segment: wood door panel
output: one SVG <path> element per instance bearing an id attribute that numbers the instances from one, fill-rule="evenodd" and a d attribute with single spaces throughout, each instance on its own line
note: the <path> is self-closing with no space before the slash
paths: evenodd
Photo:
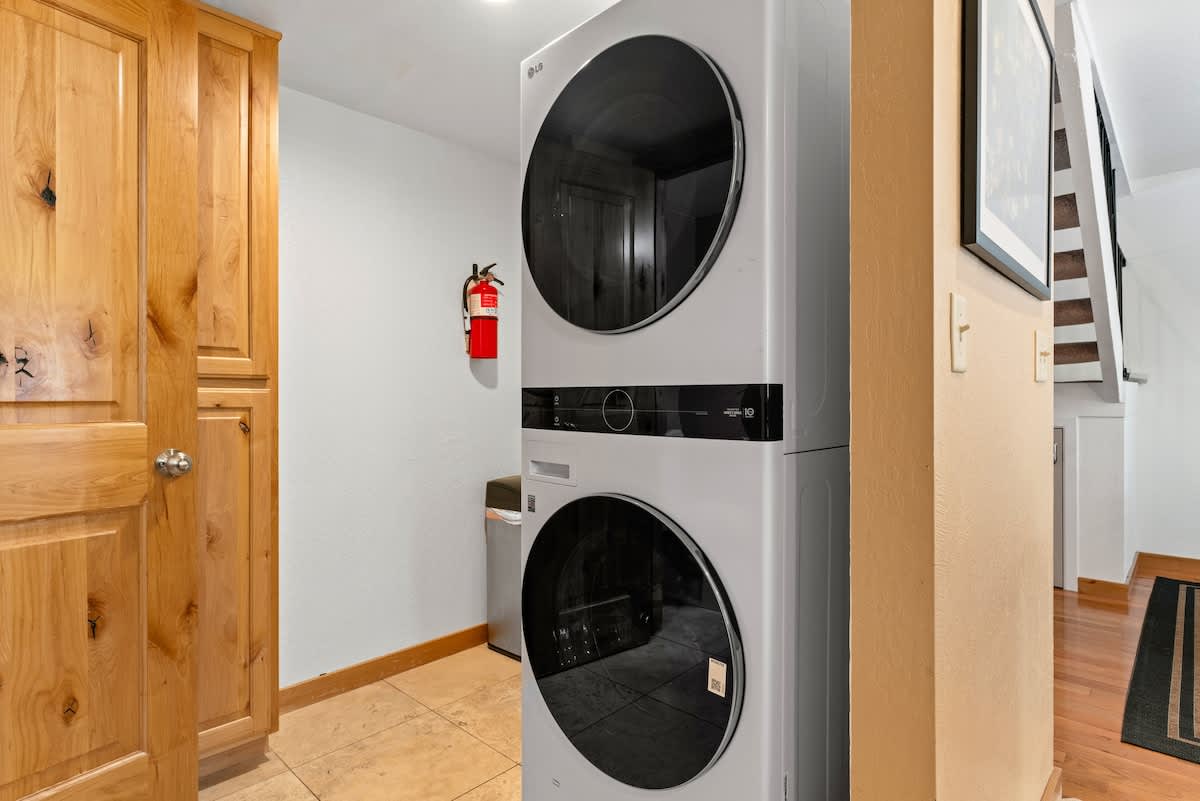
<path id="1" fill-rule="evenodd" d="M 200 529 L 200 560 L 199 669 L 203 677 L 198 696 L 200 726 L 205 729 L 249 714 L 249 577 L 251 522 L 250 516 L 251 450 L 249 432 L 250 409 L 214 409 L 200 410 L 198 429 L 198 453 L 203 465 L 198 477 L 198 506 Z"/>
<path id="2" fill-rule="evenodd" d="M 611 325 L 624 321 L 615 314 L 646 316 L 656 307 L 657 270 L 655 258 L 656 184 L 651 171 L 598 155 L 569 150 L 559 145 L 549 144 L 528 167 L 527 201 L 531 204 L 532 225 L 526 233 L 532 258 L 544 265 L 538 288 L 555 308 L 569 307 L 582 326 Z M 629 268 L 620 287 L 611 282 L 604 289 L 610 298 L 602 301 L 591 297 L 594 287 L 588 284 L 595 271 L 597 258 L 618 258 Z M 552 267 L 558 267 L 558 286 L 552 285 Z M 597 204 L 615 204 L 616 208 L 597 208 Z M 589 216 L 588 220 L 577 219 L 576 211 Z M 601 243 L 600 238 L 612 235 L 612 240 Z M 565 225 L 557 221 L 566 218 Z"/>
<path id="3" fill-rule="evenodd" d="M 183 801 L 196 798 L 196 756 L 194 666 L 195 596 L 194 479 L 157 476 L 152 455 L 167 447 L 194 452 L 196 225 L 196 11 L 188 0 L 0 0 L 0 801 Z"/>
<path id="4" fill-rule="evenodd" d="M 4 720 L 6 747 L 0 750 L 0 801 L 10 801 L 140 750 L 143 737 L 139 704 L 141 676 L 142 547 L 140 509 L 105 514 L 0 525 L 0 627 L 0 720 Z"/>
<path id="5" fill-rule="evenodd" d="M 200 247 L 198 293 L 198 342 L 201 355 L 250 360 L 251 299 L 249 256 L 249 169 L 248 162 L 250 53 L 203 34 L 199 39 L 200 125 L 198 130 L 200 205 Z"/>
<path id="6" fill-rule="evenodd" d="M 0 247 L 0 297 L 7 299 L 0 311 L 0 422 L 137 420 L 138 416 L 137 373 L 139 295 L 138 220 L 138 93 L 139 51 L 136 42 L 29 0 L 0 0 L 0 49 L 8 63 L 0 73 L 0 215 L 6 224 Z M 41 195 L 48 186 L 54 194 L 53 204 Z"/>
<path id="7" fill-rule="evenodd" d="M 274 456 L 273 405 L 270 391 L 202 389 L 199 393 L 198 505 L 200 569 L 198 671 L 201 678 L 198 698 L 202 753 L 268 732 L 273 725 L 273 701 L 277 682 L 273 616 L 266 612 L 273 607 L 275 597 L 272 463 Z"/>
<path id="8" fill-rule="evenodd" d="M 277 219 L 275 110 L 277 106 L 277 43 L 212 14 L 202 12 L 198 47 L 199 121 L 198 127 L 200 228 L 197 313 L 198 319 L 199 374 L 206 377 L 271 377 L 275 338 L 275 251 Z"/>
<path id="9" fill-rule="evenodd" d="M 278 708 L 275 402 L 278 180 L 277 99 L 278 35 L 206 7 L 198 17 L 198 144 L 199 154 L 198 371 L 204 381 L 198 397 L 198 533 L 200 585 L 197 646 L 199 747 L 202 759 L 260 738 L 277 728 Z"/>
<path id="10" fill-rule="evenodd" d="M 147 465 L 147 433 L 145 425 L 138 423 L 112 423 L 87 426 L 26 426 L 0 427 L 0 452 L 5 456 L 0 462 L 0 520 L 15 521 L 54 515 L 123 508 L 140 504 L 145 498 L 148 484 Z M 51 472 L 42 469 L 47 463 L 57 467 Z"/>

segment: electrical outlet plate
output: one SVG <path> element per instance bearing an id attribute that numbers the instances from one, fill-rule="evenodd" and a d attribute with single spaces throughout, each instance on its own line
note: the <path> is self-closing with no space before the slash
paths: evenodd
<path id="1" fill-rule="evenodd" d="M 968 364 L 965 335 L 970 328 L 967 309 L 967 302 L 965 297 L 959 293 L 952 293 L 950 318 L 951 332 L 951 368 L 953 373 L 966 373 Z"/>
<path id="2" fill-rule="evenodd" d="M 1035 381 L 1041 383 L 1051 381 L 1053 374 L 1053 345 L 1050 334 L 1043 330 L 1037 330 L 1035 337 Z"/>

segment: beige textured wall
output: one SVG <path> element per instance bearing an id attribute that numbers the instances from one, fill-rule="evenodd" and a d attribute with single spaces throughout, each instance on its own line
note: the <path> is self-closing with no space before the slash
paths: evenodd
<path id="1" fill-rule="evenodd" d="M 1053 767 L 1052 475 L 1050 457 L 1054 385 L 1033 382 L 1035 331 L 1052 331 L 1052 311 L 959 247 L 961 1 L 954 0 L 853 0 L 852 344 L 852 784 L 855 801 L 1038 801 Z M 950 372 L 949 293 L 966 295 L 972 329 L 967 336 L 971 370 L 961 375 Z M 1042 0 L 1043 14 L 1052 25 L 1052 0 Z"/>

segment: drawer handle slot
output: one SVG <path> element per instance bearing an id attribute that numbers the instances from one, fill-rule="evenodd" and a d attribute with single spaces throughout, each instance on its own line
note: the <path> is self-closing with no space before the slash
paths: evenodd
<path id="1" fill-rule="evenodd" d="M 569 480 L 571 476 L 571 468 L 569 464 L 536 460 L 530 460 L 529 467 L 530 476 L 558 479 L 561 480 Z"/>

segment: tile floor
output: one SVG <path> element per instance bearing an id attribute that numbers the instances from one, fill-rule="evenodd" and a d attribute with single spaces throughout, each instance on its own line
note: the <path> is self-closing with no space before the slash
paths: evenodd
<path id="1" fill-rule="evenodd" d="M 521 784 L 520 691 L 520 664 L 480 646 L 282 716 L 279 732 L 271 737 L 266 761 L 239 772 L 221 772 L 202 783 L 199 801 L 502 801 L 519 801 Z"/>

